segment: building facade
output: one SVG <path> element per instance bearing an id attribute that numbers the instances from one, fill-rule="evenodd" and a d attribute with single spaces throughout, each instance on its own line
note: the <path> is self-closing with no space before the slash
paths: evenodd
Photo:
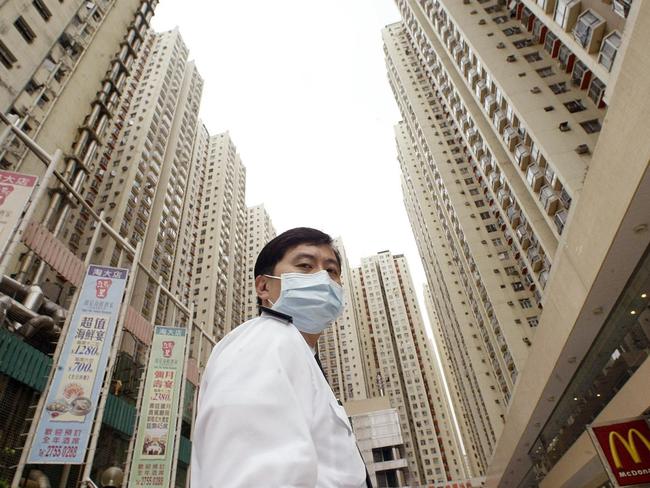
<path id="1" fill-rule="evenodd" d="M 243 320 L 249 320 L 258 316 L 257 294 L 256 294 L 254 278 L 254 269 L 257 258 L 264 245 L 276 236 L 276 232 L 269 214 L 262 203 L 261 205 L 252 206 L 247 208 L 246 226 L 246 242 L 245 246 L 246 262 L 246 267 L 244 277 L 245 285 L 243 289 L 244 295 L 243 299 L 244 313 Z"/>
<path id="2" fill-rule="evenodd" d="M 641 415 L 650 405 L 647 394 L 630 396 L 647 364 L 648 333 L 643 324 L 648 305 L 646 287 L 647 212 L 639 216 L 647 183 L 647 130 L 632 126 L 646 109 L 648 59 L 640 59 L 638 47 L 647 45 L 650 7 L 642 1 L 482 1 L 474 2 L 398 0 L 403 22 L 386 27 L 384 41 L 389 78 L 403 117 L 396 132 L 405 203 L 427 276 L 431 304 L 438 322 L 436 337 L 470 463 L 487 475 L 488 486 L 600 486 L 607 480 L 584 429 L 592 421 Z M 629 315 L 622 330 L 614 334 L 609 317 Z M 617 390 L 604 395 L 601 387 L 618 380 Z M 612 279 L 612 287 L 604 294 L 605 275 Z M 627 245 L 626 256 L 615 253 Z"/>
<path id="3" fill-rule="evenodd" d="M 406 260 L 403 255 L 394 255 L 387 251 L 363 259 L 360 267 L 350 268 L 342 251 L 343 265 L 342 281 L 346 290 L 346 307 L 342 317 L 325 332 L 319 342 L 319 354 L 327 377 L 335 393 L 345 406 L 384 400 L 396 412 L 403 445 L 390 461 L 400 459 L 400 474 L 384 474 L 393 486 L 420 486 L 466 477 L 466 471 L 456 437 L 448 435 L 451 424 L 443 388 L 435 371 L 436 365 L 417 302 Z M 372 463 L 372 457 L 368 454 L 365 461 Z M 344 249 L 338 240 L 338 250 Z"/>
<path id="4" fill-rule="evenodd" d="M 193 280 L 196 320 L 205 326 L 217 341 L 235 327 L 243 322 L 245 314 L 245 304 L 244 300 L 246 256 L 245 250 L 247 209 L 245 203 L 245 168 L 228 132 L 209 137 L 207 148 L 207 158 L 203 175 L 200 204 L 197 252 L 194 268 Z"/>
<path id="5" fill-rule="evenodd" d="M 203 81 L 177 29 L 159 34 L 148 29 L 155 2 L 36 2 L 4 2 L 0 46 L 2 111 L 48 152 L 65 151 L 56 168 L 80 198 L 51 180 L 51 190 L 44 193 L 11 259 L 2 256 L 2 326 L 0 330 L 0 411 L 3 420 L 0 426 L 0 481 L 12 481 L 30 423 L 28 412 L 38 402 L 53 362 L 51 358 L 86 263 L 130 267 L 135 256 L 139 257 L 121 326 L 124 330 L 108 380 L 109 389 L 91 469 L 94 480 L 110 465 L 125 468 L 154 324 L 185 326 L 190 332 L 189 360 L 185 371 L 175 486 L 185 486 L 191 448 L 190 438 L 200 373 L 215 342 L 244 319 L 244 289 L 246 231 L 245 170 L 228 133 L 211 136 L 198 117 Z M 45 166 L 3 127 L 2 169 L 43 175 Z M 62 471 L 60 466 L 27 466 L 21 475 L 49 478 L 51 484 L 76 484 L 84 465 Z M 26 325 L 29 320 L 49 327 Z"/>

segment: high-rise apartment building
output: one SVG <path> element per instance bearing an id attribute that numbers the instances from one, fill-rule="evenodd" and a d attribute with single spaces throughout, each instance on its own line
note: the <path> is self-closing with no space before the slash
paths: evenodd
<path id="1" fill-rule="evenodd" d="M 153 6 L 148 2 L 117 4 L 113 2 L 75 2 L 61 6 L 43 0 L 22 5 L 12 1 L 2 6 L 3 20 L 17 14 L 15 28 L 23 38 L 35 25 L 32 9 L 44 18 L 45 29 L 32 32 L 32 48 L 42 47 L 36 40 L 52 39 L 52 29 L 67 28 L 41 60 L 34 61 L 33 76 L 24 90 L 35 97 L 33 106 L 17 110 L 25 96 L 9 100 L 8 113 L 19 115 L 16 123 L 48 151 L 67 150 L 58 170 L 83 197 L 80 203 L 65 188 L 45 193 L 11 262 L 4 260 L 9 276 L 0 280 L 3 310 L 0 332 L 0 381 L 2 424 L 0 481 L 12 478 L 30 422 L 22 413 L 37 402 L 51 365 L 50 355 L 58 340 L 74 289 L 80 285 L 79 273 L 70 273 L 70 269 L 83 270 L 83 258 L 94 264 L 129 266 L 134 258 L 116 244 L 116 234 L 133 248 L 139 245 L 139 266 L 134 268 L 135 281 L 121 326 L 125 329 L 115 361 L 91 470 L 94 479 L 108 466 L 124 467 L 150 342 L 153 324 L 187 325 L 191 339 L 185 380 L 177 478 L 178 487 L 185 484 L 191 442 L 189 438 L 200 371 L 209 356 L 212 344 L 243 320 L 246 227 L 245 170 L 227 133 L 211 136 L 198 118 L 203 82 L 177 29 L 158 34 L 148 30 Z M 3 168 L 43 174 L 42 164 L 10 136 L 2 149 Z M 1 67 L 14 75 L 27 66 L 33 52 L 19 53 L 2 35 L 14 36 L 8 25 L 0 36 Z M 81 475 L 78 465 L 65 475 L 45 467 L 43 476 L 58 484 L 74 483 Z M 23 326 L 29 318 L 54 325 L 42 330 Z M 37 86 L 44 68 L 51 74 L 45 86 Z M 107 226 L 98 230 L 93 213 L 102 215 Z M 16 86 L 2 85 L 10 95 L 20 83 L 2 74 Z M 186 310 L 195 313 L 190 326 Z M 74 56 L 77 64 L 69 64 L 67 56 Z M 36 467 L 27 466 L 23 477 Z"/>
<path id="2" fill-rule="evenodd" d="M 335 395 L 340 401 L 349 402 L 349 401 L 369 398 L 368 385 L 369 377 L 366 373 L 362 357 L 363 347 L 359 339 L 361 333 L 354 296 L 353 271 L 350 267 L 346 252 L 341 238 L 337 238 L 334 243 L 340 255 L 342 263 L 341 272 L 341 282 L 343 287 L 345 306 L 341 317 L 331 326 L 326 329 L 319 341 L 319 357 L 326 373 L 328 381 Z"/>
<path id="3" fill-rule="evenodd" d="M 45 149 L 53 153 L 55 149 L 70 150 L 59 164 L 60 171 L 79 190 L 88 172 L 95 172 L 93 160 L 97 157 L 109 119 L 115 116 L 129 70 L 141 47 L 156 1 L 95 1 L 50 2 L 39 0 L 27 3 L 18 1 L 3 2 L 0 12 L 0 111 L 15 118 L 15 124 Z M 46 167 L 14 136 L 10 134 L 0 147 L 0 164 L 3 168 L 43 176 Z M 60 192 L 56 191 L 39 203 L 35 215 L 59 232 L 65 220 L 65 209 L 68 205 Z M 22 266 L 20 276 L 32 273 L 42 276 L 42 265 L 36 270 L 30 267 L 35 261 L 29 258 Z"/>
<path id="4" fill-rule="evenodd" d="M 159 34 L 148 32 L 143 44 L 143 52 L 136 62 L 133 75 L 127 80 L 126 91 L 131 96 L 125 97 L 120 108 L 122 116 L 113 121 L 106 132 L 116 136 L 116 143 L 108 143 L 103 154 L 97 156 L 97 171 L 93 178 L 88 179 L 83 188 L 86 199 L 98 212 L 103 211 L 107 221 L 133 245 L 142 241 L 142 262 L 161 278 L 161 283 L 188 304 L 192 285 L 192 269 L 195 252 L 196 216 L 200 209 L 194 207 L 199 196 L 200 168 L 192 154 L 200 124 L 196 113 L 200 102 L 203 82 L 193 62 L 188 61 L 189 52 L 177 29 Z M 168 314 L 165 299 L 157 309 L 156 317 L 152 317 L 156 280 L 141 277 L 132 303 L 146 318 L 159 324 L 172 319 Z M 94 228 L 89 228 L 87 212 L 81 211 L 72 217 L 69 227 L 62 232 L 62 239 L 67 240 L 71 249 L 85 258 Z M 116 266 L 120 261 L 120 251 L 115 241 L 104 233 L 93 250 L 95 262 Z"/>
<path id="5" fill-rule="evenodd" d="M 246 226 L 245 258 L 246 262 L 245 272 L 243 276 L 244 283 L 243 292 L 243 305 L 244 309 L 243 320 L 248 320 L 258 316 L 257 296 L 255 288 L 254 275 L 254 266 L 259 253 L 266 243 L 267 243 L 276 236 L 276 232 L 269 215 L 263 204 L 247 207 Z"/>
<path id="6" fill-rule="evenodd" d="M 207 154 L 201 192 L 197 252 L 194 268 L 194 296 L 196 320 L 207 328 L 217 340 L 244 321 L 245 314 L 245 303 L 244 292 L 246 284 L 245 272 L 246 264 L 246 254 L 245 250 L 247 209 L 245 202 L 245 169 L 228 132 L 209 137 Z"/>
<path id="7" fill-rule="evenodd" d="M 457 445 L 457 437 L 447 436 L 451 423 L 443 387 L 436 375 L 434 358 L 421 317 L 405 257 L 385 251 L 362 260 L 361 267 L 349 268 L 341 242 L 337 240 L 337 246 L 343 257 L 342 281 L 346 292 L 346 308 L 342 317 L 325 332 L 319 343 L 319 353 L 324 370 L 335 393 L 346 405 L 362 405 L 365 400 L 372 401 L 384 398 L 395 411 L 399 420 L 399 453 L 391 451 L 391 462 L 403 458 L 408 461 L 403 470 L 406 482 L 417 485 L 428 484 L 466 477 L 461 452 Z M 366 425 L 369 420 L 364 417 L 360 424 Z M 366 461 L 372 462 L 369 453 Z"/>
<path id="8" fill-rule="evenodd" d="M 383 32 L 389 79 L 403 118 L 396 131 L 405 202 L 428 279 L 431 303 L 439 325 L 435 330 L 470 463 L 488 475 L 488 486 L 601 486 L 606 479 L 584 429 L 589 422 L 640 415 L 650 407 L 650 396 L 634 390 L 647 376 L 650 335 L 647 329 L 647 202 L 648 134 L 638 125 L 647 109 L 649 60 L 641 54 L 649 39 L 650 6 L 642 1 L 519 0 L 503 1 L 397 0 L 404 21 L 390 26 Z M 612 322 L 625 316 L 617 331 Z"/>

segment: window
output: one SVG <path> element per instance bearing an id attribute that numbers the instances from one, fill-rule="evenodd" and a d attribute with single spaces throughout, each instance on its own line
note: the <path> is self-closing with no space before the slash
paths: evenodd
<path id="1" fill-rule="evenodd" d="M 14 66 L 12 65 L 17 62 L 17 58 L 13 54 L 1 40 L 0 42 L 0 62 L 6 69 L 10 69 Z"/>
<path id="2" fill-rule="evenodd" d="M 535 52 L 526 54 L 524 57 L 529 63 L 537 62 L 542 60 L 541 54 L 537 51 Z"/>
<path id="3" fill-rule="evenodd" d="M 14 23 L 14 25 L 26 42 L 31 44 L 36 37 L 36 35 L 27 23 L 22 16 L 19 16 Z"/>
<path id="4" fill-rule="evenodd" d="M 510 27 L 503 30 L 503 33 L 507 36 L 517 35 L 522 33 L 521 29 L 519 27 L 513 26 L 514 27 Z"/>
<path id="5" fill-rule="evenodd" d="M 504 268 L 507 275 L 510 276 L 519 276 L 519 272 L 517 270 L 514 266 L 510 266 Z"/>
<path id="6" fill-rule="evenodd" d="M 600 121 L 597 119 L 594 119 L 586 121 L 580 123 L 580 124 L 585 131 L 585 132 L 589 134 L 593 133 L 598 132 L 600 131 L 602 126 L 601 125 Z"/>
<path id="7" fill-rule="evenodd" d="M 551 66 L 546 66 L 548 67 L 541 68 L 536 70 L 536 71 L 540 77 L 544 78 L 555 75 Z"/>
<path id="8" fill-rule="evenodd" d="M 571 27 L 570 23 L 574 14 L 575 16 L 580 9 L 580 0 L 559 0 L 556 6 L 554 18 L 555 22 L 567 30 Z"/>
<path id="9" fill-rule="evenodd" d="M 493 239 L 492 240 L 492 244 L 496 247 L 503 245 L 502 239 L 500 238 L 495 238 Z"/>
<path id="10" fill-rule="evenodd" d="M 490 218 L 490 213 L 488 212 L 484 212 L 480 213 L 481 220 L 486 220 Z"/>
<path id="11" fill-rule="evenodd" d="M 517 49 L 520 49 L 534 45 L 534 41 L 530 38 L 525 38 L 527 39 L 523 39 L 516 41 L 514 41 L 513 44 Z"/>
<path id="12" fill-rule="evenodd" d="M 489 233 L 498 231 L 497 230 L 497 228 L 495 224 L 488 224 L 490 225 L 486 225 L 486 229 Z"/>
<path id="13" fill-rule="evenodd" d="M 518 301 L 522 309 L 527 309 L 532 308 L 532 303 L 530 299 L 529 298 L 525 298 L 523 299 L 519 299 Z"/>
<path id="14" fill-rule="evenodd" d="M 508 251 L 501 251 L 503 252 L 499 252 L 498 255 L 499 259 L 503 261 L 503 260 L 507 260 L 509 258 L 509 254 Z"/>
<path id="15" fill-rule="evenodd" d="M 569 91 L 566 82 L 561 82 L 550 85 L 549 84 L 549 88 L 553 91 L 554 94 L 558 95 Z"/>
<path id="16" fill-rule="evenodd" d="M 539 323 L 539 319 L 537 316 L 533 316 L 531 317 L 527 317 L 527 321 L 529 326 L 532 327 L 537 327 Z"/>
<path id="17" fill-rule="evenodd" d="M 483 200 L 481 199 L 477 200 L 475 202 L 476 207 L 481 207 L 485 206 L 485 204 Z"/>
<path id="18" fill-rule="evenodd" d="M 46 22 L 50 19 L 52 15 L 51 12 L 42 0 L 33 0 L 32 4 L 39 14 Z"/>
<path id="19" fill-rule="evenodd" d="M 524 285 L 520 282 L 515 282 L 511 283 L 512 286 L 514 291 L 524 291 Z"/>
<path id="20" fill-rule="evenodd" d="M 567 102 L 564 103 L 565 106 L 570 113 L 574 113 L 579 112 L 586 110 L 586 108 L 584 104 L 581 99 L 576 99 L 571 101 Z"/>

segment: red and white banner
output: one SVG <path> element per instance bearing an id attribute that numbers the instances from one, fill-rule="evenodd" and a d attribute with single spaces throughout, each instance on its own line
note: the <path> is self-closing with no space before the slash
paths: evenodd
<path id="1" fill-rule="evenodd" d="M 22 214 L 37 182 L 37 176 L 6 171 L 0 171 L 0 253 L 5 249 Z"/>

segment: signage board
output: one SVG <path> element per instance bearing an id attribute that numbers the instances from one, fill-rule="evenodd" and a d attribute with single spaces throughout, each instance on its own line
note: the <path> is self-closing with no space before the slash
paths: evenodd
<path id="1" fill-rule="evenodd" d="M 608 423 L 589 426 L 589 433 L 601 459 L 612 482 L 616 487 L 650 487 L 650 420 L 647 416 Z"/>
<path id="2" fill-rule="evenodd" d="M 172 464 L 177 461 L 174 457 L 174 446 L 177 419 L 181 409 L 180 404 L 184 369 L 186 338 L 186 328 L 155 326 L 145 383 L 140 416 L 137 428 L 134 452 L 131 465 L 129 486 L 135 488 L 166 487 L 173 486 L 173 480 L 169 480 L 172 470 Z"/>
<path id="3" fill-rule="evenodd" d="M 31 464 L 81 464 L 84 460 L 100 394 L 128 275 L 127 269 L 91 265 L 88 269 L 70 321 L 64 343 L 49 389 L 44 392 L 47 396 L 41 413 L 27 460 Z"/>
<path id="4" fill-rule="evenodd" d="M 2 252 L 6 247 L 33 191 L 38 178 L 32 175 L 12 172 L 8 171 L 0 171 L 0 252 Z"/>

